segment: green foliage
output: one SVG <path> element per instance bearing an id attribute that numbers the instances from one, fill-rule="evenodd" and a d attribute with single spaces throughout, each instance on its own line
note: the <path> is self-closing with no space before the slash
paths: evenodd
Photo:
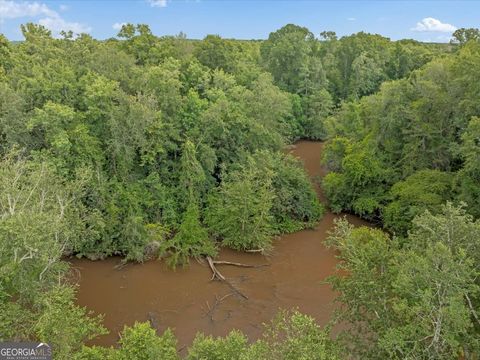
<path id="1" fill-rule="evenodd" d="M 83 342 L 106 332 L 100 325 L 100 318 L 90 318 L 85 310 L 74 304 L 74 291 L 70 286 L 62 285 L 67 265 L 60 259 L 63 255 L 72 251 L 83 238 L 90 236 L 85 229 L 86 220 L 83 206 L 75 199 L 81 194 L 84 183 L 80 180 L 64 185 L 55 171 L 55 167 L 46 161 L 40 162 L 24 159 L 19 152 L 10 152 L 1 160 L 0 175 L 0 186 L 2 190 L 0 200 L 0 282 L 1 338 L 23 340 L 35 338 L 53 345 L 59 359 L 69 359 L 81 346 Z"/>
<path id="2" fill-rule="evenodd" d="M 89 315 L 85 309 L 74 304 L 75 296 L 73 289 L 67 286 L 57 286 L 48 292 L 42 295 L 38 305 L 41 307 L 41 315 L 37 318 L 34 328 L 38 340 L 47 343 L 51 345 L 56 359 L 71 359 L 71 356 L 80 350 L 83 342 L 92 339 L 96 336 L 106 334 L 107 330 L 100 325 L 102 317 L 86 317 Z"/>
<path id="3" fill-rule="evenodd" d="M 76 353 L 73 357 L 74 360 L 115 360 L 119 358 L 116 356 L 117 352 L 112 347 L 108 348 L 104 347 L 96 346 L 91 347 L 83 346 L 81 350 Z"/>
<path id="4" fill-rule="evenodd" d="M 216 239 L 221 240 L 224 245 L 240 250 L 253 249 L 262 249 L 267 250 L 270 246 L 273 233 L 273 219 L 271 212 L 274 196 L 272 185 L 272 171 L 262 172 L 256 167 L 253 159 L 249 158 L 246 163 L 240 169 L 229 174 L 223 180 L 220 186 L 210 197 L 205 217 L 206 222 Z"/>
<path id="5" fill-rule="evenodd" d="M 2 191 L 0 197 L 0 257 L 0 288 L 10 296 L 16 298 L 20 301 L 32 301 L 36 292 L 52 282 L 62 273 L 65 267 L 60 260 L 61 256 L 74 246 L 81 238 L 84 224 L 81 212 L 81 207 L 75 208 L 75 197 L 81 190 L 82 183 L 71 183 L 69 187 L 64 186 L 59 178 L 55 173 L 52 165 L 46 162 L 38 163 L 23 159 L 19 153 L 11 152 L 2 159 L 0 169 L 0 187 Z"/>
<path id="6" fill-rule="evenodd" d="M 289 360 L 306 359 L 331 360 L 340 359 L 340 347 L 330 337 L 329 328 L 323 329 L 318 326 L 313 318 L 295 311 L 280 311 L 272 321 L 266 326 L 262 337 L 249 346 L 247 337 L 238 331 L 233 331 L 224 338 L 215 338 L 201 334 L 197 335 L 186 358 L 190 360 L 225 360 L 229 359 L 248 360 Z"/>
<path id="7" fill-rule="evenodd" d="M 324 185 L 332 207 L 335 211 L 348 210 L 367 218 L 378 217 L 387 228 L 405 236 L 411 219 L 425 209 L 435 211 L 447 200 L 465 201 L 469 206 L 469 212 L 478 217 L 478 197 L 480 189 L 478 185 L 478 128 L 477 123 L 479 87 L 470 80 L 480 75 L 480 44 L 470 41 L 453 54 L 436 58 L 421 68 L 411 73 L 408 78 L 382 84 L 379 92 L 356 101 L 343 103 L 339 110 L 326 119 L 325 125 L 331 140 L 325 151 L 325 162 L 332 171 L 324 180 Z M 410 43 L 402 42 L 403 47 L 395 50 L 400 55 Z"/>
<path id="8" fill-rule="evenodd" d="M 280 151 L 287 142 L 300 137 L 324 139 L 340 128 L 347 137 L 361 130 L 364 109 L 356 106 L 355 121 L 340 121 L 352 108 L 348 107 L 342 115 L 333 114 L 335 105 L 343 99 L 360 97 L 376 90 L 380 81 L 406 75 L 426 62 L 437 51 L 413 42 L 393 43 L 382 37 L 362 33 L 340 39 L 326 31 L 324 41 L 318 41 L 308 29 L 290 24 L 272 33 L 267 41 L 261 42 L 230 40 L 211 35 L 200 41 L 187 40 L 184 34 L 156 38 L 146 24 L 125 24 L 119 32 L 118 38 L 100 42 L 84 34 L 76 38 L 65 32 L 63 39 L 55 39 L 46 28 L 32 23 L 21 27 L 27 41 L 13 46 L 2 38 L 1 112 L 0 117 L 1 151 L 6 152 L 13 146 L 24 147 L 26 153 L 52 162 L 63 181 L 75 181 L 81 172 L 86 180 L 85 191 L 79 198 L 88 235 L 69 249 L 80 256 L 98 258 L 118 253 L 132 260 L 141 261 L 152 255 L 160 240 L 171 240 L 178 233 L 192 193 L 196 198 L 200 222 L 205 209 L 207 194 L 219 192 L 223 184 L 222 171 L 235 168 L 248 156 L 260 150 Z M 274 199 L 268 214 L 274 218 L 262 220 L 262 242 L 257 239 L 251 243 L 265 243 L 273 232 L 291 231 L 313 224 L 319 216 L 318 204 L 297 170 L 287 181 L 289 171 L 278 164 L 267 166 L 273 169 Z M 336 209 L 346 206 L 371 218 L 377 216 L 380 196 L 370 190 L 360 196 L 346 194 L 347 200 L 334 201 Z M 152 228 L 163 229 L 159 238 L 151 233 Z M 179 249 L 178 236 L 170 250 Z M 292 189 L 301 182 L 297 193 Z M 206 229 L 215 234 L 217 229 Z M 275 172 L 284 172 L 280 178 Z"/>
<path id="9" fill-rule="evenodd" d="M 279 233 L 291 232 L 314 227 L 323 214 L 324 210 L 312 186 L 311 181 L 306 175 L 302 165 L 298 160 L 291 156 L 277 153 L 270 153 L 262 150 L 254 155 L 256 166 L 262 173 L 272 173 L 272 188 L 274 196 L 270 212 L 273 218 L 275 231 Z"/>
<path id="10" fill-rule="evenodd" d="M 317 44 L 312 33 L 306 28 L 298 26 L 292 24 L 288 24 L 275 32 L 270 33 L 268 40 L 261 44 L 261 52 L 262 60 L 266 68 L 273 76 L 277 84 L 283 89 L 293 93 L 305 91 L 307 81 L 322 77 L 321 73 L 323 70 L 319 59 L 313 59 L 312 54 Z M 321 86 L 320 83 L 315 86 Z"/>
<path id="11" fill-rule="evenodd" d="M 452 37 L 451 43 L 462 45 L 463 45 L 469 41 L 479 41 L 480 39 L 480 30 L 477 28 L 462 28 L 455 30 L 454 33 L 453 32 Z"/>
<path id="12" fill-rule="evenodd" d="M 25 105 L 23 98 L 12 89 L 8 84 L 0 82 L 0 136 L 1 140 L 0 145 L 0 151 L 3 153 L 7 152 L 10 147 L 17 145 L 25 146 L 25 140 L 28 139 L 27 130 L 22 123 L 25 122 L 25 114 L 22 112 Z"/>
<path id="13" fill-rule="evenodd" d="M 262 339 L 250 343 L 246 335 L 236 329 L 226 336 L 216 338 L 199 333 L 188 350 L 185 359 L 194 360 L 291 360 L 303 359 L 334 360 L 340 359 L 341 349 L 337 343 L 331 339 L 329 328 L 322 328 L 318 326 L 313 318 L 295 311 L 280 311 L 270 324 L 266 324 Z M 109 360 L 144 359 L 179 359 L 176 349 L 176 339 L 169 328 L 159 337 L 148 323 L 135 323 L 134 327 L 125 327 L 121 335 L 118 348 L 84 347 L 75 355 L 74 360 L 90 360 L 105 359 Z"/>
<path id="14" fill-rule="evenodd" d="M 246 359 L 245 354 L 248 348 L 247 338 L 243 333 L 234 330 L 228 334 L 225 338 L 214 338 L 211 336 L 206 336 L 202 334 L 197 334 L 197 335 L 188 351 L 186 359 L 191 360 L 237 360 Z"/>
<path id="15" fill-rule="evenodd" d="M 1 148 L 5 153 L 13 146 L 22 146 L 26 153 L 53 163 L 61 179 L 72 183 L 81 173 L 85 182 L 85 191 L 77 198 L 88 235 L 68 246 L 68 251 L 94 259 L 114 254 L 124 255 L 127 260 L 141 261 L 153 255 L 161 243 L 167 249 L 181 252 L 183 260 L 187 254 L 199 254 L 186 239 L 185 226 L 198 228 L 196 224 L 182 225 L 189 204 L 194 196 L 198 215 L 185 217 L 199 222 L 206 202 L 205 195 L 218 186 L 221 169 L 260 149 L 281 150 L 287 138 L 292 138 L 291 105 L 289 95 L 279 90 L 273 83 L 270 75 L 261 71 L 258 64 L 258 44 L 224 40 L 213 36 L 194 46 L 182 36 L 161 38 L 154 37 L 147 25 L 125 25 L 120 32 L 121 42 L 111 40 L 101 43 L 83 35 L 77 39 L 57 40 L 43 27 L 30 24 L 24 27 L 26 42 L 12 48 L 2 42 L 2 51 L 15 54 L 17 61 L 8 66 L 5 82 L 0 84 L 2 100 L 0 120 Z M 208 60 L 208 56 L 225 56 L 227 63 L 215 65 Z M 213 248 L 209 245 L 203 253 L 211 254 Z M 202 62 L 213 68 L 225 70 L 213 70 L 201 65 Z"/>
<path id="16" fill-rule="evenodd" d="M 468 127 L 462 135 L 462 139 L 461 152 L 463 156 L 464 164 L 463 168 L 458 172 L 456 181 L 459 194 L 457 198 L 469 204 L 468 211 L 476 217 L 480 217 L 480 134 L 480 118 L 474 116 L 470 121 Z"/>
<path id="17" fill-rule="evenodd" d="M 220 68 L 228 72 L 233 72 L 235 68 L 236 59 L 244 54 L 240 54 L 241 48 L 234 42 L 222 39 L 219 35 L 207 35 L 198 45 L 195 50 L 195 54 L 200 63 L 212 69 Z"/>
<path id="18" fill-rule="evenodd" d="M 182 156 L 180 160 L 179 191 L 180 195 L 179 198 L 179 202 L 187 202 L 198 201 L 201 197 L 205 189 L 206 176 L 201 164 L 197 161 L 195 145 L 192 142 L 187 140 L 183 147 Z"/>
<path id="19" fill-rule="evenodd" d="M 304 118 L 302 122 L 302 126 L 304 130 L 304 136 L 307 138 L 317 140 L 325 140 L 328 134 L 326 128 L 325 121 L 332 111 L 334 105 L 331 94 L 325 89 L 315 91 L 310 94 L 303 97 Z"/>
<path id="20" fill-rule="evenodd" d="M 394 184 L 390 191 L 391 202 L 384 208 L 383 215 L 383 219 L 385 227 L 399 235 L 406 235 L 407 231 L 410 227 L 411 220 L 416 216 L 428 210 L 434 213 L 438 212 L 443 204 L 452 197 L 452 174 L 435 170 L 423 170 L 415 173 L 404 180 Z"/>
<path id="21" fill-rule="evenodd" d="M 330 206 L 334 212 L 339 212 L 343 210 L 353 211 L 363 217 L 373 219 L 379 216 L 385 194 L 388 176 L 381 161 L 372 151 L 371 143 L 367 140 L 362 144 L 355 144 L 355 146 L 349 146 L 348 142 L 341 139 L 336 139 L 332 144 L 326 146 L 326 156 L 323 161 L 327 163 L 331 167 L 339 169 L 339 172 L 330 172 L 324 177 L 322 182 L 324 191 L 330 202 Z M 341 165 L 339 161 L 341 158 Z"/>
<path id="22" fill-rule="evenodd" d="M 83 346 L 81 350 L 76 353 L 73 359 L 78 360 L 98 360 L 102 359 L 109 360 L 128 360 L 132 359 L 145 360 L 155 360 L 159 359 L 172 360 L 176 360 L 180 359 L 176 349 L 177 341 L 172 331 L 168 329 L 159 337 L 148 322 L 142 323 L 135 322 L 132 327 L 125 327 L 120 335 L 119 348 L 110 348 L 95 346 L 91 347 Z"/>
<path id="23" fill-rule="evenodd" d="M 135 323 L 133 327 L 125 327 L 123 331 L 119 342 L 121 346 L 117 358 L 122 359 L 154 360 L 158 359 L 173 360 L 178 359 L 176 348 L 176 340 L 171 330 L 166 330 L 160 337 L 156 335 L 156 332 L 147 321 L 146 323 Z"/>
<path id="24" fill-rule="evenodd" d="M 217 251 L 214 243 L 209 239 L 208 232 L 202 225 L 200 222 L 200 216 L 198 206 L 192 201 L 185 212 L 183 220 L 179 227 L 178 231 L 173 238 L 160 245 L 160 252 L 167 250 L 171 252 L 171 256 L 167 260 L 170 266 L 174 267 L 178 264 L 187 264 L 189 257 L 198 257 L 205 255 L 214 256 Z"/>
<path id="25" fill-rule="evenodd" d="M 401 247 L 397 239 L 391 239 L 380 230 L 364 228 L 355 229 L 344 220 L 338 223 L 329 240 L 340 252 L 340 273 L 329 279 L 335 290 L 340 291 L 339 301 L 345 305 L 339 311 L 337 321 L 346 321 L 350 324 L 341 337 L 351 353 L 362 358 L 377 359 L 389 358 L 394 359 L 416 358 L 421 359 L 452 359 L 464 354 L 471 354 L 478 350 L 478 330 L 474 326 L 476 311 L 474 306 L 478 306 L 479 288 L 476 279 L 478 275 L 478 242 L 474 240 L 479 230 L 479 223 L 472 220 L 461 207 L 455 208 L 449 202 L 437 216 L 427 212 L 415 218 L 405 246 Z"/>
<path id="26" fill-rule="evenodd" d="M 341 359 L 338 345 L 331 340 L 329 329 L 323 329 L 318 326 L 312 317 L 302 314 L 296 310 L 287 312 L 283 311 L 278 313 L 277 315 L 267 327 L 263 337 L 258 343 L 253 346 L 255 356 L 251 356 L 251 359 L 263 359 L 294 360 L 299 359 L 332 360 Z"/>

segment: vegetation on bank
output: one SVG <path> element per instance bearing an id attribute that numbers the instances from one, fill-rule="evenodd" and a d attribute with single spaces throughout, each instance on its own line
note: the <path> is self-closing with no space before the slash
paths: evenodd
<path id="1" fill-rule="evenodd" d="M 324 188 L 334 210 L 350 211 L 368 219 L 381 221 L 388 230 L 405 237 L 413 218 L 426 210 L 438 212 L 448 199 L 458 203 L 462 200 L 468 204 L 467 211 L 475 217 L 480 216 L 479 119 L 480 104 L 478 100 L 480 89 L 476 80 L 480 78 L 480 43 L 470 41 L 453 54 L 437 58 L 404 79 L 384 83 L 377 93 L 357 101 L 343 104 L 337 112 L 326 120 L 332 140 L 326 145 L 324 161 L 330 171 L 323 181 Z"/>
<path id="2" fill-rule="evenodd" d="M 480 47 L 476 29 L 460 29 L 454 34 L 458 44 L 447 47 L 406 40 L 393 42 L 383 36 L 360 33 L 338 39 L 333 32 L 323 32 L 319 40 L 306 28 L 288 24 L 264 41 L 234 41 L 210 35 L 201 41 L 190 41 L 183 35 L 156 38 L 146 25 L 124 25 L 116 38 L 100 42 L 85 34 L 75 37 L 70 32 L 55 40 L 43 26 L 28 24 L 21 27 L 26 41 L 12 44 L 0 34 L 0 339 L 36 340 L 52 343 L 57 359 L 140 359 L 177 358 L 176 341 L 170 330 L 159 336 L 145 323 L 124 329 L 118 349 L 83 346 L 84 342 L 106 332 L 100 320 L 74 304 L 75 293 L 68 281 L 68 267 L 61 256 L 74 255 L 97 259 L 116 254 L 135 261 L 164 257 L 173 266 L 186 265 L 191 257 L 214 256 L 221 245 L 240 250 L 269 250 L 273 236 L 314 226 L 324 211 L 299 161 L 284 153 L 285 146 L 299 138 L 327 140 L 324 161 L 330 172 L 322 182 L 333 211 L 347 210 L 384 225 L 391 235 L 367 228 L 353 229 L 341 221 L 329 240 L 340 252 L 342 275 L 330 279 L 344 305 L 336 320 L 351 323 L 345 336 L 356 341 L 331 340 L 328 329 L 320 329 L 312 319 L 297 312 L 281 313 L 266 330 L 263 339 L 251 343 L 238 331 L 218 340 L 200 334 L 188 350 L 188 359 L 332 359 L 344 357 L 418 359 L 472 358 L 479 353 L 479 274 L 480 158 Z"/>
<path id="3" fill-rule="evenodd" d="M 339 347 L 331 340 L 328 330 L 320 328 L 314 319 L 295 310 L 279 312 L 275 318 L 267 325 L 261 338 L 254 342 L 250 343 L 248 338 L 241 332 L 234 330 L 227 336 L 215 338 L 201 334 L 197 335 L 192 344 L 186 351 L 186 355 L 182 357 L 178 354 L 176 347 L 176 339 L 170 330 L 167 330 L 159 337 L 148 323 L 137 323 L 131 328 L 126 327 L 122 333 L 118 348 L 84 347 L 75 355 L 74 360 L 95 360 L 106 359 L 110 360 L 137 359 L 141 360 L 154 359 L 176 360 L 182 358 L 190 360 L 225 360 L 263 360 L 280 359 L 291 360 L 304 359 L 335 360 L 340 359 Z"/>

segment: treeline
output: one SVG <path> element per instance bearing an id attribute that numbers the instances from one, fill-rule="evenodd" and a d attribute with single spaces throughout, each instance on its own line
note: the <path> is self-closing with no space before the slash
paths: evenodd
<path id="1" fill-rule="evenodd" d="M 325 150 L 324 162 L 331 171 L 324 179 L 323 184 L 333 209 L 353 212 L 363 217 L 383 223 L 387 229 L 398 235 L 406 235 L 414 216 L 429 210 L 437 214 L 446 201 L 465 202 L 468 213 L 478 218 L 480 214 L 480 104 L 479 100 L 480 90 L 480 43 L 473 41 L 462 46 L 455 54 L 437 58 L 422 68 L 415 71 L 407 78 L 382 84 L 379 92 L 355 102 L 347 102 L 331 117 L 325 121 L 332 138 Z"/>

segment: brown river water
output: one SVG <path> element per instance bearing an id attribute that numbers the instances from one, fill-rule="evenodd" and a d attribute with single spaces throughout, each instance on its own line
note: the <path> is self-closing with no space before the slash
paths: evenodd
<path id="1" fill-rule="evenodd" d="M 171 327 L 178 339 L 179 349 L 191 343 L 197 332 L 219 336 L 223 336 L 233 329 L 240 329 L 253 340 L 259 336 L 264 328 L 262 324 L 271 320 L 279 309 L 297 308 L 302 312 L 314 317 L 321 326 L 329 321 L 335 306 L 333 302 L 335 295 L 329 285 L 322 283 L 325 278 L 333 273 L 337 262 L 334 252 L 325 247 L 324 242 L 337 215 L 327 212 L 316 228 L 282 236 L 274 240 L 274 251 L 268 256 L 257 254 L 242 253 L 226 249 L 220 251 L 218 259 L 249 264 L 269 264 L 269 266 L 254 268 L 245 268 L 218 265 L 218 270 L 246 296 L 248 300 L 236 295 L 227 296 L 214 307 L 215 301 L 233 292 L 227 284 L 217 281 L 210 281 L 212 274 L 207 264 L 191 260 L 189 267 L 172 270 L 166 267 L 164 262 L 152 260 L 142 264 L 130 264 L 119 270 L 114 267 L 122 260 L 115 257 L 100 261 L 91 261 L 84 259 L 71 259 L 71 265 L 77 270 L 79 287 L 77 303 L 98 314 L 104 314 L 104 325 L 110 330 L 109 334 L 93 340 L 90 344 L 114 346 L 124 325 L 131 325 L 136 321 L 151 321 L 160 333 Z M 291 148 L 291 153 L 301 159 L 313 181 L 324 174 L 320 161 L 323 144 L 319 142 L 299 141 Z M 346 215 L 351 223 L 358 225 L 367 224 L 355 216 Z M 320 188 L 315 185 L 319 198 L 324 199 Z"/>

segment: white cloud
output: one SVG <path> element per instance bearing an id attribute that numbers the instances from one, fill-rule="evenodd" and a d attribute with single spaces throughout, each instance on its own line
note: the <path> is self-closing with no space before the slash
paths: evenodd
<path id="1" fill-rule="evenodd" d="M 354 21 L 357 19 L 354 17 L 350 17 L 346 19 L 349 21 Z"/>
<path id="2" fill-rule="evenodd" d="M 411 29 L 412 31 L 423 32 L 448 32 L 450 33 L 456 30 L 457 28 L 453 25 L 447 23 L 443 23 L 439 20 L 431 17 L 427 17 L 418 22 L 417 23 L 415 27 Z"/>
<path id="3" fill-rule="evenodd" d="M 125 22 L 121 23 L 117 23 L 119 22 L 115 23 L 112 26 L 113 29 L 117 30 L 121 30 L 122 26 L 126 24 Z"/>
<path id="4" fill-rule="evenodd" d="M 75 33 L 87 33 L 91 31 L 91 27 L 77 22 L 69 22 L 64 19 L 55 11 L 49 8 L 46 4 L 37 2 L 30 2 L 26 1 L 20 2 L 8 0 L 0 0 L 0 21 L 7 19 L 11 19 L 27 17 L 43 17 L 37 22 L 41 25 L 52 31 L 55 36 L 58 36 L 61 31 L 71 31 Z M 67 10 L 67 8 L 61 5 L 60 7 L 61 11 Z"/>
<path id="5" fill-rule="evenodd" d="M 29 17 L 44 16 L 53 17 L 58 15 L 54 10 L 49 9 L 47 5 L 36 2 L 17 2 L 4 0 L 0 0 L 0 19 L 11 19 L 25 17 Z"/>
<path id="6" fill-rule="evenodd" d="M 59 34 L 62 30 L 65 31 L 71 31 L 76 34 L 85 33 L 89 33 L 92 29 L 86 25 L 76 22 L 68 22 L 58 16 L 56 17 L 50 17 L 44 18 L 39 20 L 39 24 L 45 27 L 50 30 L 55 34 Z"/>
<path id="7" fill-rule="evenodd" d="M 151 7 L 166 7 L 167 5 L 168 0 L 148 0 L 149 3 Z"/>
<path id="8" fill-rule="evenodd" d="M 67 11 L 69 9 L 68 5 L 61 4 L 59 7 L 60 11 Z"/>

